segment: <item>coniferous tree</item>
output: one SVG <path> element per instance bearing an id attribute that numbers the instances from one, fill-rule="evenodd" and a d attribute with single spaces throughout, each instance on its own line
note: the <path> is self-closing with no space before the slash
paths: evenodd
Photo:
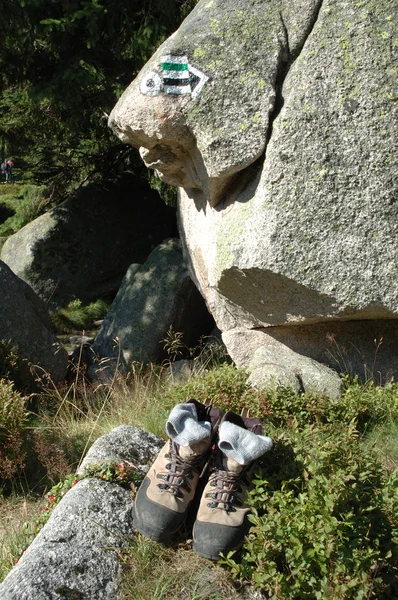
<path id="1" fill-rule="evenodd" d="M 115 170 L 127 160 L 134 161 L 135 154 L 115 140 L 107 129 L 107 116 L 119 96 L 161 42 L 177 28 L 182 19 L 193 6 L 196 0 L 0 0 L 0 138 L 8 153 L 22 157 L 33 169 L 32 176 L 44 182 L 55 177 L 60 197 L 70 182 L 80 182 L 91 175 Z"/>

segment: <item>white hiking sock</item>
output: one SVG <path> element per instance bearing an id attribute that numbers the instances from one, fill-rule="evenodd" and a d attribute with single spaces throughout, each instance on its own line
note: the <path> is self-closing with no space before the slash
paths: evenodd
<path id="1" fill-rule="evenodd" d="M 210 422 L 204 421 L 198 421 L 197 413 L 195 405 L 190 403 L 177 404 L 171 411 L 166 424 L 166 432 L 169 438 L 181 446 L 188 446 L 206 439 L 210 440 L 211 434 L 211 426 Z"/>
<path id="2" fill-rule="evenodd" d="M 229 458 L 241 465 L 246 465 L 258 458 L 270 449 L 273 443 L 270 437 L 256 434 L 237 425 L 228 421 L 223 421 L 219 430 L 219 441 L 218 445 L 220 450 Z"/>

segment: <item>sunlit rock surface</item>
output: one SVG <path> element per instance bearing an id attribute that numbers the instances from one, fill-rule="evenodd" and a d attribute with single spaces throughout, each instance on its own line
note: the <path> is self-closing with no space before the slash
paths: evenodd
<path id="1" fill-rule="evenodd" d="M 398 5 L 387 0 L 260 1 L 238 0 L 202 0 L 177 31 L 159 49 L 118 102 L 110 117 L 110 125 L 120 138 L 138 147 L 145 162 L 171 183 L 180 187 L 179 216 L 180 232 L 193 276 L 222 332 L 231 356 L 238 362 L 240 354 L 227 340 L 229 331 L 243 327 L 254 335 L 247 343 L 246 366 L 259 348 L 270 344 L 267 335 L 283 337 L 286 348 L 341 370 L 346 368 L 326 351 L 331 339 L 355 371 L 364 376 L 374 370 L 382 380 L 397 374 L 398 252 L 397 151 L 398 113 Z M 299 368 L 292 353 L 292 370 Z M 181 69 L 192 74 L 184 80 Z"/>

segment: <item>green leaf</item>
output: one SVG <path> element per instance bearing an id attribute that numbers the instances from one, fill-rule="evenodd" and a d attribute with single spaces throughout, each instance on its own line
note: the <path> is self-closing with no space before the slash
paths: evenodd
<path id="1" fill-rule="evenodd" d="M 48 18 L 40 21 L 40 24 L 45 25 L 59 25 L 63 22 L 61 20 L 57 19 Z"/>

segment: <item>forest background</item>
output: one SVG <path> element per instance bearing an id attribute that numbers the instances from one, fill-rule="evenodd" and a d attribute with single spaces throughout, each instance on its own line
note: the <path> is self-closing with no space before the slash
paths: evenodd
<path id="1" fill-rule="evenodd" d="M 0 157 L 14 159 L 16 180 L 48 185 L 47 196 L 48 202 L 41 205 L 46 208 L 61 201 L 81 183 L 119 172 L 127 167 L 146 177 L 146 171 L 139 160 L 137 151 L 119 142 L 108 129 L 107 116 L 121 94 L 153 53 L 157 46 L 176 29 L 195 4 L 194 0 L 0 0 Z"/>

